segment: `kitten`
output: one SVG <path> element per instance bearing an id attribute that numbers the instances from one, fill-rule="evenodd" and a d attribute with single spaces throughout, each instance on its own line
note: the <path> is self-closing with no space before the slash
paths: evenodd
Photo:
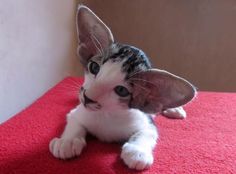
<path id="1" fill-rule="evenodd" d="M 122 148 L 121 157 L 126 165 L 130 168 L 140 170 L 148 168 L 153 162 L 153 156 L 152 152 L 156 144 L 158 136 L 157 130 L 154 124 L 152 114 L 162 113 L 170 117 L 185 117 L 185 112 L 181 106 L 185 104 L 194 98 L 196 92 L 194 87 L 187 81 L 166 71 L 152 68 L 150 63 L 144 52 L 137 48 L 115 42 L 112 34 L 109 28 L 86 6 L 80 5 L 77 12 L 77 28 L 79 44 L 78 51 L 81 62 L 85 70 L 85 80 L 79 92 L 79 98 L 81 103 L 67 115 L 67 124 L 63 133 L 60 138 L 54 138 L 49 145 L 50 151 L 56 158 L 67 159 L 79 155 L 86 144 L 85 138 L 87 133 L 91 133 L 99 139 L 103 141 L 110 142 L 126 141 Z"/>

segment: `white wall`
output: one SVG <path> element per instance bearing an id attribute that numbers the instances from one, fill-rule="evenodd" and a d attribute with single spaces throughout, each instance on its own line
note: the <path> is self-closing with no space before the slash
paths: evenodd
<path id="1" fill-rule="evenodd" d="M 75 75 L 78 70 L 78 62 L 76 56 L 75 22 L 76 3 L 72 0 L 1 0 L 0 3 L 0 123 L 21 110 L 30 104 L 55 84 L 66 76 L 71 74 Z"/>

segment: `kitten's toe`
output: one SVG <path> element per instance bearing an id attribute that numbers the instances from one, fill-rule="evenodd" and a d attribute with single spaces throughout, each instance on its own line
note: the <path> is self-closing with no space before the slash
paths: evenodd
<path id="1" fill-rule="evenodd" d="M 175 108 L 171 108 L 166 110 L 162 112 L 163 115 L 169 118 L 183 119 L 186 118 L 187 115 L 184 109 L 182 108 L 184 107 L 179 107 Z"/>
<path id="2" fill-rule="evenodd" d="M 122 158 L 124 162 L 129 168 L 139 170 L 143 170 L 148 168 L 153 162 L 153 156 L 151 151 L 147 150 L 148 151 L 143 150 L 143 148 L 137 145 L 129 143 L 125 143 L 123 147 L 122 148 L 121 158 Z"/>
<path id="3" fill-rule="evenodd" d="M 62 159 L 67 159 L 80 155 L 80 152 L 81 154 L 83 148 L 85 147 L 86 143 L 84 138 L 65 139 L 63 139 L 65 138 L 56 138 L 52 139 L 49 145 L 49 149 L 51 153 L 52 153 L 54 157 Z"/>

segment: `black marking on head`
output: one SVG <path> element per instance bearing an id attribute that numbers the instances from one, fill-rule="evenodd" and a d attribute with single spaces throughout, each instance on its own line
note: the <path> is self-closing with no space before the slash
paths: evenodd
<path id="1" fill-rule="evenodd" d="M 120 61 L 118 62 L 123 62 L 122 69 L 122 71 L 126 73 L 126 78 L 129 78 L 129 76 L 136 72 L 143 71 L 144 71 L 151 68 L 151 64 L 148 58 L 145 53 L 141 50 L 133 46 L 123 44 L 119 44 L 117 43 L 113 45 L 113 49 L 112 47 L 109 52 L 109 56 L 103 58 L 102 64 L 106 63 L 109 60 L 113 62 Z"/>
<path id="2" fill-rule="evenodd" d="M 119 45 L 120 47 L 118 52 L 113 54 L 110 58 L 113 59 L 120 58 L 121 59 L 125 59 L 123 58 L 130 56 L 128 55 L 132 54 L 131 50 L 128 48 L 132 47 L 127 45 L 123 46 Z"/>
<path id="3" fill-rule="evenodd" d="M 124 62 L 122 66 L 123 71 L 127 73 L 127 77 L 132 74 L 139 71 L 143 71 L 148 69 L 152 67 L 151 66 L 150 62 L 148 58 L 143 51 L 134 47 L 129 47 L 131 53 Z"/>

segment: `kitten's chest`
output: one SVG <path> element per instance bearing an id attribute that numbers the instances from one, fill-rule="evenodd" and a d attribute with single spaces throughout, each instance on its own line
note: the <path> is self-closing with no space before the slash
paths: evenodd
<path id="1" fill-rule="evenodd" d="M 111 142 L 114 141 L 118 141 L 127 140 L 133 133 L 137 131 L 139 126 L 140 126 L 137 122 L 129 116 L 127 115 L 123 115 L 107 113 L 98 113 L 96 114 L 92 114 L 88 115 L 84 121 L 84 125 L 88 131 L 89 132 L 94 135 L 98 138 L 103 141 Z"/>

